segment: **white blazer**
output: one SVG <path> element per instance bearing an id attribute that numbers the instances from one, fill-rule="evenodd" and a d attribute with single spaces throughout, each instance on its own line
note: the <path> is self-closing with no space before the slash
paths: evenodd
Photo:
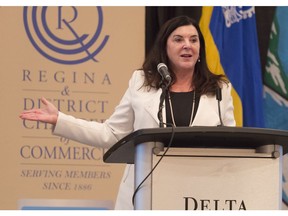
<path id="1" fill-rule="evenodd" d="M 161 90 L 150 89 L 149 92 L 146 87 L 142 87 L 144 80 L 144 72 L 140 70 L 136 70 L 133 74 L 129 82 L 129 86 L 119 104 L 110 118 L 103 123 L 93 122 L 75 118 L 72 116 L 59 112 L 58 120 L 53 130 L 53 134 L 61 136 L 86 144 L 97 147 L 109 148 L 118 141 L 125 136 L 136 130 L 147 128 L 154 128 L 159 127 L 159 121 L 157 116 L 160 100 Z M 192 126 L 216 126 L 220 124 L 218 109 L 218 102 L 215 96 L 202 95 L 199 104 Z M 122 178 L 116 203 L 115 209 L 133 209 L 132 202 L 132 197 L 134 190 L 134 169 L 133 165 L 127 165 Z M 220 104 L 222 121 L 225 126 L 235 126 L 232 97 L 231 96 L 231 84 L 222 86 L 222 100 Z M 163 121 L 166 122 L 165 106 L 163 109 Z"/>

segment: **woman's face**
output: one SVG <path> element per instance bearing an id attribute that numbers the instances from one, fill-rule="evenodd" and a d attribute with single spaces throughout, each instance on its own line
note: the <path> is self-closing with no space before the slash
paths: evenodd
<path id="1" fill-rule="evenodd" d="M 185 25 L 187 26 L 182 26 L 175 29 L 170 35 L 167 40 L 167 44 L 166 49 L 168 57 L 170 61 L 171 68 L 175 73 L 183 71 L 194 71 L 194 67 L 199 57 L 200 47 L 199 35 L 196 29 L 193 25 Z"/>

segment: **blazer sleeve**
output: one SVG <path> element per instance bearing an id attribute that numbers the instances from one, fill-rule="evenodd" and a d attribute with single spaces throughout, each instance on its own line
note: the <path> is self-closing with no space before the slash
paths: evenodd
<path id="1" fill-rule="evenodd" d="M 236 126 L 236 124 L 234 116 L 234 112 L 233 99 L 231 93 L 232 86 L 230 82 L 228 85 L 223 85 L 222 92 L 223 105 L 222 110 L 223 108 L 222 114 L 223 124 L 226 126 Z"/>
<path id="2" fill-rule="evenodd" d="M 121 100 L 119 104 L 115 109 L 113 113 L 104 123 L 100 123 L 93 121 L 89 121 L 81 119 L 59 112 L 58 120 L 52 132 L 55 135 L 62 136 L 69 139 L 82 143 L 97 147 L 109 148 L 119 140 L 133 131 L 134 116 L 134 112 L 131 105 L 131 91 L 136 88 L 134 87 L 135 83 L 136 75 L 135 71 L 132 77 L 129 82 L 129 86 Z"/>

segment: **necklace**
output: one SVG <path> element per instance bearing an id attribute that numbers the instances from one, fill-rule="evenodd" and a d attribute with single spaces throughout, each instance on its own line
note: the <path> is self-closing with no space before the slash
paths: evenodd
<path id="1" fill-rule="evenodd" d="M 171 116 L 173 125 L 176 127 L 176 125 L 174 117 L 174 113 L 172 105 L 170 91 L 168 91 L 168 97 L 170 109 Z M 195 104 L 196 96 L 196 92 L 194 89 L 193 94 L 192 106 L 190 119 L 189 126 L 191 126 L 193 121 L 193 116 Z"/>

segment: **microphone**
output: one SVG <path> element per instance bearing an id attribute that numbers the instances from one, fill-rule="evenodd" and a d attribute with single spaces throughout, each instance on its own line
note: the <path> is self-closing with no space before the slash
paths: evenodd
<path id="1" fill-rule="evenodd" d="M 218 110 L 220 122 L 220 125 L 216 125 L 219 126 L 224 126 L 222 120 L 221 115 L 220 102 L 222 99 L 222 90 L 219 86 L 216 90 L 216 98 L 218 102 Z"/>
<path id="2" fill-rule="evenodd" d="M 168 70 L 168 67 L 163 63 L 159 63 L 157 66 L 157 70 L 162 77 L 162 79 L 163 79 L 167 82 L 167 86 L 169 86 L 171 82 L 172 79 Z"/>
<path id="3" fill-rule="evenodd" d="M 218 87 L 216 91 L 216 99 L 219 101 L 223 100 L 222 99 L 222 91 L 220 87 Z"/>
<path id="4" fill-rule="evenodd" d="M 159 108 L 158 113 L 159 125 L 160 127 L 164 127 L 163 117 L 162 114 L 163 104 L 166 96 L 166 92 L 171 82 L 171 78 L 170 74 L 168 70 L 168 67 L 163 63 L 159 63 L 157 66 L 157 70 L 160 75 L 161 75 L 162 79 L 160 86 L 162 90 L 162 92 L 160 96 Z"/>

